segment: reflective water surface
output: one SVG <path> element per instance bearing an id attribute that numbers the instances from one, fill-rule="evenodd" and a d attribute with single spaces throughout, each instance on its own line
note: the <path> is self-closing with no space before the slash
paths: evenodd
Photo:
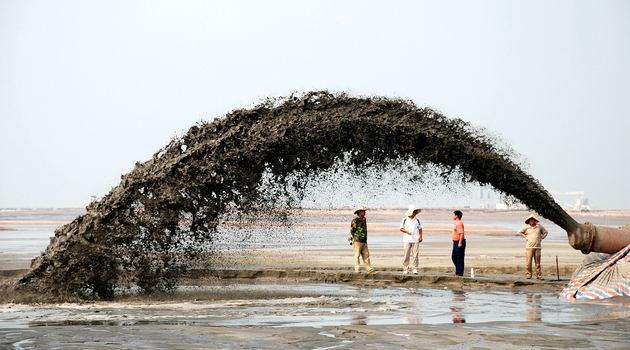
<path id="1" fill-rule="evenodd" d="M 276 327 L 358 325 L 431 324 L 496 322 L 501 321 L 525 321 L 559 323 L 626 318 L 630 316 L 630 299 L 618 298 L 602 302 L 568 303 L 552 293 L 515 293 L 503 291 L 464 291 L 440 289 L 387 287 L 380 288 L 333 284 L 303 284 L 237 284 L 197 287 L 182 287 L 174 301 L 147 301 L 103 302 L 80 304 L 27 305 L 6 304 L 0 306 L 0 329 L 72 325 L 146 325 L 159 324 L 229 326 L 272 326 Z"/>

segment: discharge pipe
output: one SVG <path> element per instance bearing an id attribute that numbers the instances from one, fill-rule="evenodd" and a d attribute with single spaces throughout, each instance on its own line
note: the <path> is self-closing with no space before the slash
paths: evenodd
<path id="1" fill-rule="evenodd" d="M 587 222 L 581 224 L 576 221 L 565 212 L 564 213 L 566 216 L 564 221 L 565 227 L 561 227 L 566 230 L 569 242 L 574 249 L 582 251 L 585 255 L 592 252 L 613 254 L 621 250 L 630 244 L 630 224 L 620 228 L 612 228 L 592 225 L 594 224 Z"/>

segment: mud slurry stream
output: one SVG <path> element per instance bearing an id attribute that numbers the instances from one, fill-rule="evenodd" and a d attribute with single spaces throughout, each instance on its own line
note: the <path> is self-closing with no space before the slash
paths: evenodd
<path id="1" fill-rule="evenodd" d="M 174 140 L 146 162 L 137 164 L 109 194 L 87 206 L 85 214 L 58 229 L 47 250 L 34 260 L 30 272 L 22 278 L 18 289 L 35 293 L 45 292 L 57 300 L 68 300 L 72 297 L 91 299 L 111 299 L 118 285 L 132 284 L 148 292 L 172 289 L 178 282 L 178 277 L 200 260 L 207 261 L 217 240 L 217 228 L 228 215 L 266 215 L 285 222 L 287 214 L 273 210 L 293 207 L 304 192 L 304 185 L 326 172 L 350 172 L 358 176 L 370 172 L 379 174 L 388 169 L 419 169 L 434 165 L 445 179 L 455 176 L 462 181 L 490 185 L 507 196 L 515 198 L 565 229 L 574 223 L 537 180 L 523 170 L 510 149 L 462 120 L 448 118 L 429 108 L 419 108 L 410 102 L 397 99 L 357 97 L 325 92 L 310 92 L 301 96 L 269 101 L 249 109 L 236 110 L 211 122 L 192 126 L 184 136 Z M 267 181 L 278 186 L 276 190 L 266 191 L 263 184 Z M 423 175 L 413 171 L 409 178 Z"/>

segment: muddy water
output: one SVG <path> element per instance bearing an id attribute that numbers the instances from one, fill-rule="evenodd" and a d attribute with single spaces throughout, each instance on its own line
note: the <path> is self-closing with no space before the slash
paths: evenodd
<path id="1" fill-rule="evenodd" d="M 12 304 L 2 305 L 0 309 L 0 329 L 58 326 L 82 326 L 97 330 L 99 326 L 168 325 L 315 327 L 349 325 L 381 325 L 471 323 L 524 321 L 558 323 L 569 323 L 617 318 L 626 318 L 630 316 L 630 300 L 621 298 L 597 303 L 569 303 L 560 299 L 554 293 L 523 293 L 480 291 L 466 291 L 412 288 L 368 288 L 343 285 L 319 284 L 240 284 L 200 287 L 181 287 L 178 293 L 201 296 L 206 300 L 155 302 L 123 302 L 76 304 L 58 304 L 37 306 Z"/>
<path id="2" fill-rule="evenodd" d="M 26 305 L 10 304 L 0 305 L 0 348 L 19 349 L 56 348 L 60 349 L 111 348 L 147 349 L 164 348 L 266 348 L 278 346 L 282 348 L 351 348 L 364 344 L 384 348 L 399 348 L 403 346 L 418 348 L 443 348 L 447 345 L 461 344 L 474 345 L 481 348 L 528 347 L 534 346 L 565 347 L 570 344 L 584 347 L 619 346 L 625 342 L 627 327 L 626 319 L 630 316 L 630 300 L 618 298 L 596 303 L 567 303 L 551 293 L 522 293 L 479 291 L 466 291 L 414 288 L 371 288 L 331 284 L 223 284 L 203 287 L 182 287 L 167 301 L 148 301 L 101 302 L 77 304 Z"/>

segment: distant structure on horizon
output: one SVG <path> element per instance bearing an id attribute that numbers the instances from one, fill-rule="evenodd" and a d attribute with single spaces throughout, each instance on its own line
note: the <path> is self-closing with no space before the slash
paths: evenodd
<path id="1" fill-rule="evenodd" d="M 502 201 L 494 191 L 487 189 L 481 189 L 480 191 L 481 209 L 498 210 L 525 210 L 527 209 L 523 204 L 519 203 L 513 204 L 509 204 Z"/>
<path id="2" fill-rule="evenodd" d="M 552 195 L 557 196 L 568 196 L 574 198 L 574 204 L 570 204 L 562 203 L 560 204 L 567 210 L 587 212 L 592 210 L 589 204 L 589 199 L 585 195 L 584 191 L 573 191 L 571 192 L 551 192 Z"/>
<path id="3" fill-rule="evenodd" d="M 571 191 L 569 192 L 551 192 L 551 193 L 563 208 L 568 211 L 576 211 L 587 212 L 592 210 L 592 209 L 589 203 L 589 198 L 586 196 L 584 191 Z M 481 203 L 480 206 L 481 209 L 497 210 L 526 210 L 527 208 L 523 205 L 519 203 L 517 204 L 508 204 L 501 200 L 501 199 L 497 193 L 490 189 L 481 189 L 479 198 Z M 568 198 L 573 198 L 573 203 L 568 202 Z"/>

